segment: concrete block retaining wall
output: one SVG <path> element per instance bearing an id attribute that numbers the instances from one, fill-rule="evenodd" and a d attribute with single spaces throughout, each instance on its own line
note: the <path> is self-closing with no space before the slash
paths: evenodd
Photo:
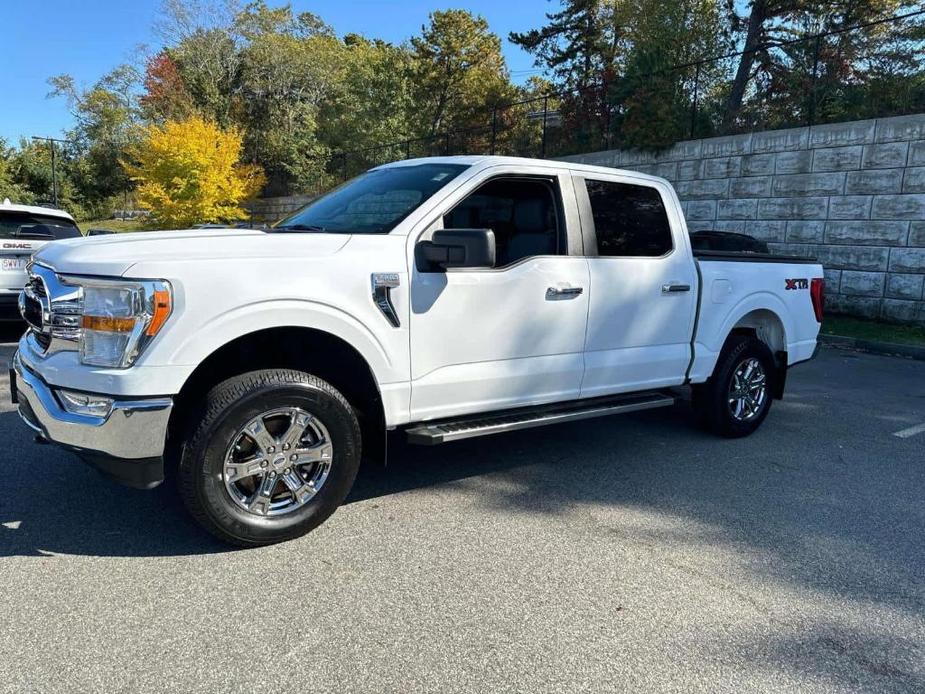
<path id="1" fill-rule="evenodd" d="M 775 252 L 818 257 L 826 267 L 827 309 L 833 312 L 925 325 L 925 114 L 684 141 L 664 151 L 614 150 L 570 156 L 566 160 L 640 171 L 665 177 L 676 186 L 691 230 L 710 229 L 743 232 L 766 240 Z"/>
<path id="2" fill-rule="evenodd" d="M 282 219 L 305 205 L 317 196 L 311 195 L 292 195 L 294 196 L 263 198 L 253 200 L 244 204 L 244 208 L 249 212 L 251 222 L 274 223 Z"/>

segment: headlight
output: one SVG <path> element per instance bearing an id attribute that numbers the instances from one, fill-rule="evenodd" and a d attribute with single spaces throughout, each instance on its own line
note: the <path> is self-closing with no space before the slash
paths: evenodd
<path id="1" fill-rule="evenodd" d="M 170 315 L 172 308 L 171 286 L 165 281 L 157 280 L 152 281 L 108 280 L 77 277 L 60 277 L 65 284 L 81 287 L 79 349 L 81 362 L 88 365 L 122 368 L 131 366 L 147 345 L 158 333 Z"/>

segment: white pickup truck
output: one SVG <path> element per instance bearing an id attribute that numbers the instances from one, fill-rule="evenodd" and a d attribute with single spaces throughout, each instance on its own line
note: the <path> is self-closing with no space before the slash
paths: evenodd
<path id="1" fill-rule="evenodd" d="M 814 261 L 755 253 L 693 252 L 678 196 L 663 179 L 626 171 L 540 160 L 469 156 L 410 160 L 375 168 L 311 203 L 269 231 L 210 230 L 131 234 L 51 243 L 36 254 L 20 304 L 30 328 L 20 341 L 10 382 L 22 417 L 39 438 L 71 449 L 119 481 L 138 487 L 155 487 L 172 470 L 187 508 L 204 527 L 227 542 L 247 546 L 281 541 L 306 533 L 328 518 L 349 493 L 363 453 L 383 452 L 386 431 L 402 430 L 412 443 L 432 444 L 534 426 L 671 405 L 689 385 L 694 407 L 711 429 L 724 436 L 746 436 L 759 426 L 783 391 L 787 368 L 814 356 L 823 302 L 823 269 Z"/>

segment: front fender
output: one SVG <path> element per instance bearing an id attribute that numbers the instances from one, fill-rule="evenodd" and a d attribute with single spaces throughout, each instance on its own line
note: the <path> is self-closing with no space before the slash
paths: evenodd
<path id="1" fill-rule="evenodd" d="M 354 347 L 368 364 L 378 384 L 384 384 L 403 380 L 399 366 L 394 363 L 379 337 L 359 320 L 342 309 L 312 300 L 274 300 L 257 302 L 238 307 L 213 317 L 188 335 L 166 358 L 172 364 L 197 365 L 221 347 L 242 336 L 262 330 L 289 326 L 309 328 L 323 331 L 342 339 Z"/>

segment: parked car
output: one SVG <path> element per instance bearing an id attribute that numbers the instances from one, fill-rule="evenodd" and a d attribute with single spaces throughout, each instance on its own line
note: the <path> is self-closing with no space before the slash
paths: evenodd
<path id="1" fill-rule="evenodd" d="M 54 240 L 80 237 L 81 233 L 74 219 L 66 212 L 52 208 L 11 204 L 10 199 L 4 199 L 0 206 L 0 320 L 22 320 L 16 304 L 27 279 L 26 266 L 32 253 Z"/>
<path id="2" fill-rule="evenodd" d="M 769 253 L 769 248 L 766 242 L 748 235 L 741 233 L 707 230 L 691 233 L 691 242 L 693 251 L 714 251 L 740 253 Z"/>
<path id="3" fill-rule="evenodd" d="M 270 231 L 222 230 L 134 234 L 54 244 L 37 253 L 24 294 L 24 314 L 31 326 L 14 358 L 13 387 L 22 417 L 41 437 L 77 452 L 120 481 L 136 487 L 153 487 L 163 480 L 165 460 L 176 468 L 179 491 L 190 513 L 212 534 L 243 547 L 286 540 L 308 532 L 333 513 L 351 488 L 362 455 L 381 452 L 385 431 L 401 430 L 412 443 L 428 445 L 536 426 L 673 405 L 681 388 L 691 388 L 694 408 L 714 433 L 733 438 L 755 432 L 783 391 L 788 368 L 813 357 L 822 314 L 823 270 L 812 260 L 766 254 L 694 253 L 678 199 L 667 180 L 631 172 L 569 163 L 496 157 L 447 157 L 399 162 L 373 169 L 300 210 Z"/>

